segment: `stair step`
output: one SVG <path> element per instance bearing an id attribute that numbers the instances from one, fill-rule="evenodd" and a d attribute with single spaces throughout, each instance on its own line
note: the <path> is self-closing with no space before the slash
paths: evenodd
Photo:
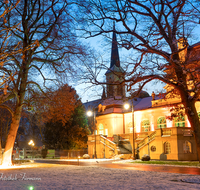
<path id="1" fill-rule="evenodd" d="M 120 154 L 131 154 L 133 152 L 131 151 L 119 146 Z"/>

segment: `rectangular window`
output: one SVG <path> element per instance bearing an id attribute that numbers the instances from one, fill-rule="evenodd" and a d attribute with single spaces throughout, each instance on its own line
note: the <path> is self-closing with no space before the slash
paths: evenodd
<path id="1" fill-rule="evenodd" d="M 105 135 L 108 136 L 108 129 L 105 129 Z"/>

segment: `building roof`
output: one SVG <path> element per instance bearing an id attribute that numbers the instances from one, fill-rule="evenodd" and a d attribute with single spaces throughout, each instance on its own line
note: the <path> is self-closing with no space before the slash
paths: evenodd
<path id="1" fill-rule="evenodd" d="M 86 110 L 92 109 L 97 109 L 100 103 L 103 106 L 105 106 L 105 110 L 102 112 L 97 114 L 105 114 L 116 113 L 131 112 L 131 106 L 130 107 L 128 110 L 124 110 L 123 107 L 124 103 L 125 105 L 125 100 L 121 99 L 108 98 L 104 100 L 100 99 L 93 101 L 85 103 L 84 104 Z M 152 108 L 152 96 L 148 96 L 150 97 L 141 98 L 137 98 L 129 99 L 128 102 L 131 105 L 132 103 L 133 101 L 134 111 L 138 111 L 150 108 Z M 161 99 L 161 97 L 157 96 L 155 96 L 155 100 Z"/>
<path id="2" fill-rule="evenodd" d="M 92 110 L 98 107 L 98 105 L 104 100 L 100 99 L 96 99 L 98 100 L 91 101 L 84 103 L 83 104 L 86 110 Z"/>
<path id="3" fill-rule="evenodd" d="M 114 65 L 110 68 L 109 68 L 105 74 L 106 75 L 109 73 L 125 73 L 125 72 L 122 67 L 118 67 L 115 65 Z"/>
<path id="4" fill-rule="evenodd" d="M 195 47 L 200 46 L 200 42 L 198 42 L 188 47 L 188 49 L 194 48 Z"/>
<path id="5" fill-rule="evenodd" d="M 134 111 L 141 110 L 149 108 L 153 107 L 152 106 L 152 102 L 151 104 L 152 98 L 151 96 L 143 98 L 139 98 L 138 97 L 139 101 L 138 100 L 134 106 Z"/>

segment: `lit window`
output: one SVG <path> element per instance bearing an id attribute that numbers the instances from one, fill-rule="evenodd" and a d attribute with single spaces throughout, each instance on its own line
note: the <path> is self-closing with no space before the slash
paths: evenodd
<path id="1" fill-rule="evenodd" d="M 175 127 L 185 127 L 185 117 L 183 116 L 178 116 L 180 117 L 176 117 L 175 120 Z"/>
<path id="2" fill-rule="evenodd" d="M 184 153 L 192 153 L 192 147 L 190 142 L 189 141 L 185 141 L 183 145 L 183 149 Z"/>
<path id="3" fill-rule="evenodd" d="M 150 123 L 148 119 L 144 119 L 146 120 L 143 120 L 141 124 L 142 132 L 146 132 L 150 131 Z"/>
<path id="4" fill-rule="evenodd" d="M 100 135 L 104 135 L 104 129 L 103 124 L 99 124 L 99 133 Z"/>
<path id="5" fill-rule="evenodd" d="M 108 136 L 108 129 L 105 129 L 105 135 Z"/>
<path id="6" fill-rule="evenodd" d="M 164 145 L 164 153 L 166 154 L 170 154 L 171 152 L 171 147 L 169 142 L 165 142 Z"/>
<path id="7" fill-rule="evenodd" d="M 159 117 L 157 121 L 157 128 L 166 128 L 166 118 L 164 117 Z"/>

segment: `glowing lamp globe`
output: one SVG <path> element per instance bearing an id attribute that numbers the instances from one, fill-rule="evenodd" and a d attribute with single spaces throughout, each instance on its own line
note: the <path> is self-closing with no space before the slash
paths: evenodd
<path id="1" fill-rule="evenodd" d="M 88 117 L 92 116 L 93 112 L 92 114 L 92 111 L 87 111 L 87 116 L 90 116 Z"/>
<path id="2" fill-rule="evenodd" d="M 131 108 L 130 107 L 130 106 L 127 102 L 125 105 L 124 103 L 124 108 L 127 109 Z"/>

